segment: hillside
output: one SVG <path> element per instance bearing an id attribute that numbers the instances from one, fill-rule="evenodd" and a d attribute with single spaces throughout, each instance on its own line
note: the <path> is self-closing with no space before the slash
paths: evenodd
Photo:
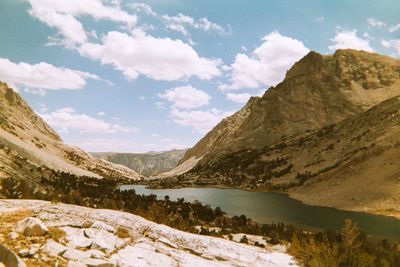
<path id="1" fill-rule="evenodd" d="M 262 98 L 254 99 L 239 112 L 219 124 L 191 150 L 185 155 L 194 157 L 198 155 L 202 158 L 189 172 L 171 179 L 158 182 L 163 186 L 216 186 L 242 188 L 253 190 L 269 190 L 287 192 L 293 197 L 310 204 L 328 206 L 345 209 L 400 216 L 400 210 L 398 206 L 400 187 L 400 168 L 396 161 L 400 153 L 400 98 L 396 96 L 400 91 L 400 62 L 394 59 L 365 52 L 342 50 L 331 56 L 322 56 L 312 52 L 289 70 L 284 81 L 275 88 L 269 89 Z M 207 140 L 217 140 L 219 127 L 226 125 L 226 121 L 235 121 L 241 125 L 225 136 L 217 148 L 208 143 L 209 151 L 203 155 L 193 154 Z M 254 107 L 244 119 L 240 114 L 250 106 Z M 275 113 L 267 112 L 272 105 L 276 109 Z M 224 130 L 229 133 L 229 127 Z"/>
<path id="2" fill-rule="evenodd" d="M 20 177 L 24 179 L 38 180 L 44 175 L 56 172 L 64 172 L 79 176 L 87 176 L 101 178 L 109 178 L 125 180 L 138 179 L 141 178 L 137 173 L 125 167 L 113 164 L 104 160 L 96 159 L 78 148 L 65 145 L 57 133 L 48 126 L 29 106 L 22 98 L 4 83 L 0 83 L 0 177 Z"/>
<path id="3" fill-rule="evenodd" d="M 248 103 L 238 112 L 222 121 L 185 154 L 180 164 L 191 158 L 199 159 L 210 153 L 210 159 L 217 155 L 249 148 L 261 148 L 272 144 L 287 136 L 321 128 L 330 124 L 338 122 L 350 116 L 364 111 L 382 101 L 400 94 L 400 81 L 399 76 L 400 62 L 392 58 L 362 51 L 348 50 L 338 50 L 335 54 L 323 56 L 315 52 L 311 52 L 298 62 L 288 71 L 284 80 L 275 87 L 269 88 L 262 97 L 250 99 Z M 203 159 L 203 163 L 207 160 Z"/>
<path id="4" fill-rule="evenodd" d="M 142 175 L 147 176 L 152 176 L 169 170 L 175 167 L 180 159 L 181 159 L 187 150 L 186 149 L 180 150 L 173 149 L 173 150 L 161 152 L 135 153 L 91 153 L 91 155 L 97 158 L 104 159 L 113 163 L 122 165 L 127 167 L 133 170 Z"/>

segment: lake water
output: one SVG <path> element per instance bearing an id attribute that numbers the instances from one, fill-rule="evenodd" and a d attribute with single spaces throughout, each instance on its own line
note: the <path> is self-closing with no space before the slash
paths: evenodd
<path id="1" fill-rule="evenodd" d="M 235 189 L 199 188 L 165 189 L 147 189 L 142 185 L 123 185 L 120 189 L 135 189 L 136 193 L 145 195 L 154 194 L 161 200 L 167 194 L 172 201 L 181 198 L 191 202 L 197 200 L 204 204 L 208 204 L 214 208 L 218 206 L 229 215 L 244 215 L 258 222 L 262 223 L 283 222 L 307 229 L 329 229 L 340 230 L 345 219 L 349 218 L 354 222 L 367 234 L 376 237 L 400 240 L 400 220 L 394 218 L 364 213 L 343 211 L 336 209 L 306 205 L 283 194 L 268 192 L 251 192 Z"/>

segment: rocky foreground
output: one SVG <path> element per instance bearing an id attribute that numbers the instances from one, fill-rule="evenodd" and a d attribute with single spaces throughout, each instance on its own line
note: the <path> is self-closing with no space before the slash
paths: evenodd
<path id="1" fill-rule="evenodd" d="M 272 247 L 260 248 L 217 238 L 192 234 L 176 230 L 169 227 L 151 222 L 132 214 L 110 210 L 85 208 L 85 207 L 34 200 L 0 200 L 0 244 L 0 261 L 7 265 L 6 260 L 16 263 L 17 258 L 21 259 L 19 266 L 54 266 L 181 266 L 296 266 L 295 261 L 279 247 Z"/>

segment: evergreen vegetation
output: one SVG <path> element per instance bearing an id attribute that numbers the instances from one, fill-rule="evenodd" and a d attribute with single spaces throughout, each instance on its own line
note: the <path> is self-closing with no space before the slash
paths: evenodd
<path id="1" fill-rule="evenodd" d="M 305 266 L 400 266 L 400 247 L 398 243 L 385 240 L 378 242 L 371 242 L 357 227 L 351 220 L 346 220 L 341 234 L 331 230 L 320 232 L 305 231 L 283 223 L 271 224 L 262 224 L 255 222 L 243 215 L 229 217 L 218 207 L 214 209 L 197 201 L 191 204 L 182 198 L 172 202 L 168 196 L 163 199 L 157 199 L 155 195 L 137 195 L 134 190 L 124 191 L 119 190 L 117 182 L 112 180 L 87 177 L 77 177 L 68 173 L 56 171 L 52 171 L 53 176 L 43 177 L 39 183 L 24 179 L 10 178 L 2 179 L 2 192 L 4 196 L 11 198 L 33 198 L 56 201 L 96 208 L 106 208 L 124 211 L 139 215 L 154 222 L 164 224 L 178 229 L 195 233 L 199 233 L 197 226 L 201 226 L 200 234 L 218 236 L 240 233 L 264 236 L 268 243 L 273 244 L 283 243 L 290 244 L 289 251 L 295 257 Z M 240 241 L 247 244 L 248 238 L 244 235 Z"/>

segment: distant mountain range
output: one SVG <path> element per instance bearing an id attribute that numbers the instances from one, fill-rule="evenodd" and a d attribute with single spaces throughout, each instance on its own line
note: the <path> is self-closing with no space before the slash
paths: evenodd
<path id="1" fill-rule="evenodd" d="M 179 150 L 176 149 L 168 151 L 160 152 L 136 153 L 106 153 L 91 153 L 94 157 L 107 160 L 108 161 L 125 166 L 145 176 L 153 176 L 169 170 L 175 167 L 179 161 L 183 157 L 187 150 L 187 149 Z"/>
<path id="2" fill-rule="evenodd" d="M 339 50 L 332 55 L 321 55 L 315 52 L 311 52 L 298 62 L 288 71 L 284 80 L 275 87 L 269 88 L 262 97 L 254 97 L 238 112 L 222 121 L 185 154 L 178 166 L 179 172 L 170 171 L 170 178 L 163 179 L 158 182 L 160 186 L 216 186 L 242 188 L 253 190 L 268 190 L 288 192 L 291 196 L 311 204 L 400 216 L 400 166 L 397 162 L 400 154 L 400 61 L 393 58 L 363 51 L 347 50 Z M 182 172 L 182 165 L 187 167 Z"/>

